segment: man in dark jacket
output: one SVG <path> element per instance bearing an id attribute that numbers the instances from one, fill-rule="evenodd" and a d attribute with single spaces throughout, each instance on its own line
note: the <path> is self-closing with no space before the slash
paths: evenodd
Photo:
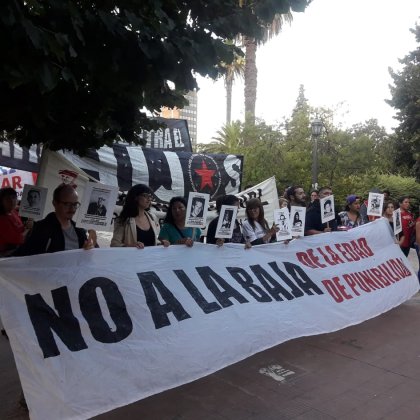
<path id="1" fill-rule="evenodd" d="M 327 223 L 322 223 L 320 201 L 318 200 L 326 197 L 332 195 L 332 189 L 328 187 L 324 187 L 319 190 L 319 199 L 316 199 L 308 208 L 306 213 L 305 230 L 305 236 L 323 233 L 326 232 L 336 231 L 339 223 L 340 219 L 336 212 L 336 218 L 332 220 Z"/>
<path id="2" fill-rule="evenodd" d="M 53 197 L 53 204 L 55 211 L 49 214 L 42 220 L 35 223 L 33 229 L 28 235 L 24 244 L 15 251 L 14 256 L 22 256 L 56 252 L 81 248 L 86 249 L 90 249 L 96 246 L 96 232 L 93 230 L 89 231 L 88 237 L 85 230 L 77 227 L 72 219 L 77 209 L 80 205 L 77 193 L 73 187 L 69 185 L 61 185 L 54 190 Z"/>

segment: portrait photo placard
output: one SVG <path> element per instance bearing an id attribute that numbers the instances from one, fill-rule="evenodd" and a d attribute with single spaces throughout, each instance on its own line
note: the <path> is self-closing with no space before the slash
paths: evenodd
<path id="1" fill-rule="evenodd" d="M 402 230 L 401 213 L 401 209 L 397 209 L 393 211 L 393 225 L 394 235 L 398 235 Z"/>
<path id="2" fill-rule="evenodd" d="M 335 219 L 335 210 L 334 197 L 335 196 L 331 195 L 320 199 L 321 217 L 321 221 L 322 223 L 326 223 L 330 221 Z"/>
<path id="3" fill-rule="evenodd" d="M 228 239 L 232 238 L 234 227 L 235 229 L 235 224 L 238 208 L 237 206 L 223 205 L 221 208 L 218 222 L 216 230 L 215 238 L 219 238 Z"/>
<path id="4" fill-rule="evenodd" d="M 25 184 L 23 189 L 22 196 L 19 208 L 19 215 L 22 217 L 27 217 L 33 219 L 34 221 L 41 220 L 43 217 L 47 196 L 48 190 L 47 188 L 26 184 Z"/>
<path id="5" fill-rule="evenodd" d="M 94 229 L 104 231 L 110 231 L 112 228 L 111 224 L 112 224 L 113 213 L 118 195 L 118 186 L 110 186 L 89 182 L 86 186 L 81 206 L 78 213 L 77 224 L 78 226 L 86 229 Z"/>
<path id="6" fill-rule="evenodd" d="M 189 195 L 186 213 L 185 227 L 198 227 L 203 228 L 206 226 L 208 206 L 210 197 L 210 195 L 205 193 L 194 192 L 190 192 Z"/>
<path id="7" fill-rule="evenodd" d="M 367 215 L 372 216 L 380 217 L 382 216 L 382 212 L 384 200 L 384 195 L 379 193 L 370 192 L 368 198 Z"/>
<path id="8" fill-rule="evenodd" d="M 293 237 L 297 237 L 304 236 L 305 227 L 306 213 L 306 207 L 298 206 L 291 206 L 290 215 L 291 232 Z"/>
<path id="9" fill-rule="evenodd" d="M 283 208 L 274 210 L 274 222 L 277 228 L 279 229 L 276 234 L 276 241 L 280 241 L 292 239 L 292 236 L 290 222 L 290 216 L 289 211 L 287 207 Z"/>

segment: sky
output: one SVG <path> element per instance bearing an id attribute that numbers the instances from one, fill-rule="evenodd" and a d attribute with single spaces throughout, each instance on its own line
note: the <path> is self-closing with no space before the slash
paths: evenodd
<path id="1" fill-rule="evenodd" d="M 374 118 L 390 133 L 398 123 L 393 117 L 396 111 L 386 103 L 384 99 L 390 99 L 389 85 L 393 82 L 387 68 L 397 70 L 401 68 L 398 60 L 417 47 L 414 35 L 410 31 L 420 19 L 420 0 L 401 0 L 397 2 L 389 0 L 314 0 L 304 13 L 295 13 L 290 27 L 287 23 L 280 34 L 257 50 L 258 85 L 257 90 L 256 116 L 271 124 L 290 116 L 296 102 L 300 84 L 304 85 L 306 98 L 311 106 L 338 109 L 336 123 L 346 127 Z M 214 82 L 210 79 L 198 76 L 198 142 L 208 143 L 225 122 L 226 100 L 223 79 Z M 232 119 L 244 120 L 243 80 L 235 81 L 233 92 Z"/>

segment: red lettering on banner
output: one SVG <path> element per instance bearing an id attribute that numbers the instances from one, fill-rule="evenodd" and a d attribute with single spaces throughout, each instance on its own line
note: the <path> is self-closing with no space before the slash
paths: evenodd
<path id="1" fill-rule="evenodd" d="M 356 296 L 360 296 L 360 294 L 357 290 L 356 288 L 357 284 L 356 282 L 351 275 L 347 274 L 345 274 L 344 273 L 343 278 L 347 284 Z"/>
<path id="2" fill-rule="evenodd" d="M 319 257 L 315 256 L 312 249 L 310 249 L 305 252 L 300 252 L 296 253 L 296 256 L 301 263 L 309 267 L 314 268 L 323 268 L 327 266 L 319 262 Z"/>
<path id="3" fill-rule="evenodd" d="M 12 178 L 13 188 L 16 189 L 21 189 L 23 188 L 22 183 L 21 177 L 19 176 L 13 176 Z"/>
<path id="4" fill-rule="evenodd" d="M 349 295 L 346 290 L 345 286 L 340 283 L 340 281 L 339 277 L 333 277 L 332 280 L 327 279 L 323 280 L 322 281 L 328 292 L 338 304 L 339 303 L 343 302 L 345 298 L 346 299 L 348 300 L 353 298 L 353 296 Z"/>
<path id="5" fill-rule="evenodd" d="M 9 179 L 8 178 L 4 178 L 2 181 L 1 189 L 2 188 L 7 188 L 11 186 L 10 183 Z"/>
<path id="6" fill-rule="evenodd" d="M 349 258 L 345 250 L 342 249 L 342 244 L 335 244 L 335 246 L 337 249 L 346 260 L 346 261 L 350 262 L 354 261 L 350 258 Z"/>
<path id="7" fill-rule="evenodd" d="M 362 237 L 358 239 L 347 242 L 335 244 L 335 250 L 329 245 L 306 250 L 306 252 L 298 252 L 296 255 L 300 262 L 305 265 L 312 268 L 323 268 L 327 266 L 323 262 L 331 266 L 335 266 L 339 264 L 343 264 L 347 262 L 355 262 L 375 255 L 368 245 L 366 239 Z"/>
<path id="8" fill-rule="evenodd" d="M 360 296 L 361 292 L 370 293 L 390 286 L 404 278 L 411 276 L 410 270 L 405 265 L 401 258 L 396 259 L 392 259 L 375 267 L 359 272 L 344 274 L 342 276 L 347 285 L 356 296 Z M 338 285 L 329 280 L 328 287 L 325 283 L 328 292 L 337 300 L 332 294 L 330 290 L 335 291 L 335 295 L 339 293 L 343 294 Z"/>
<path id="9" fill-rule="evenodd" d="M 310 258 L 308 256 L 306 252 L 298 252 L 297 251 L 296 256 L 300 263 L 311 268 L 319 268 L 315 265 L 314 265 Z"/>

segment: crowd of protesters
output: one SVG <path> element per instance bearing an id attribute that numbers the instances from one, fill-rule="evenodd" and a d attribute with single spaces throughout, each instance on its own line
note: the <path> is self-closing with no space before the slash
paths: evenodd
<path id="1" fill-rule="evenodd" d="M 30 220 L 22 221 L 17 211 L 17 192 L 11 188 L 0 189 L 0 257 L 33 255 L 81 248 L 87 250 L 97 247 L 96 232 L 92 230 L 88 232 L 76 226 L 73 217 L 80 204 L 76 190 L 72 186 L 60 185 L 53 193 L 54 212 L 50 213 L 42 220 L 34 223 Z M 193 246 L 194 242 L 202 240 L 202 231 L 198 228 L 185 227 L 187 201 L 185 197 L 175 197 L 170 200 L 167 212 L 162 226 L 150 210 L 154 192 L 146 185 L 137 184 L 128 191 L 120 214 L 115 221 L 111 247 L 135 247 L 141 249 L 148 246 L 162 245 L 166 247 L 170 245 L 180 245 Z M 321 212 L 332 210 L 332 202 L 327 198 L 333 194 L 331 187 L 323 187 L 306 194 L 302 186 L 297 185 L 286 188 L 279 200 L 279 208 L 297 206 L 306 208 L 305 236 L 350 229 L 363 225 L 378 217 L 367 216 L 367 201 L 354 194 L 348 195 L 341 211 L 335 211 L 335 217 L 327 223 L 322 222 Z M 258 198 L 251 198 L 246 203 L 246 217 L 241 226 L 236 220 L 231 239 L 217 239 L 215 235 L 219 216 L 209 223 L 206 243 L 220 245 L 226 242 L 243 243 L 247 247 L 276 241 L 277 226 L 269 226 L 264 214 L 264 207 Z M 382 191 L 384 198 L 382 216 L 388 220 L 393 230 L 393 211 L 400 207 L 402 230 L 396 239 L 406 257 L 411 248 L 415 247 L 419 256 L 420 230 L 420 217 L 415 218 L 411 210 L 410 196 L 402 196 L 396 201 L 390 198 L 389 191 Z M 240 200 L 232 194 L 217 198 L 216 209 L 219 214 L 222 205 L 239 206 Z M 324 205 L 321 210 L 320 202 L 323 198 Z M 379 193 L 376 189 L 370 191 Z"/>

